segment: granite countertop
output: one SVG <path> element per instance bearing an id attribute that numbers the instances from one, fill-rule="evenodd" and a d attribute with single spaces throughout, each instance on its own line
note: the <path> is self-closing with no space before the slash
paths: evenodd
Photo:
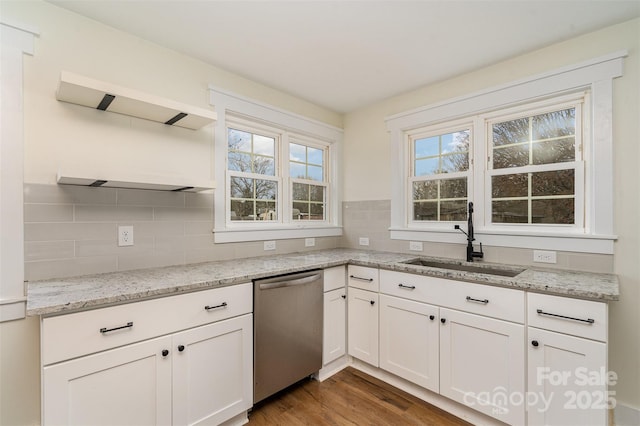
<path id="1" fill-rule="evenodd" d="M 260 278 L 306 270 L 351 264 L 498 286 L 603 301 L 618 300 L 620 292 L 616 275 L 527 267 L 515 277 L 509 277 L 406 264 L 402 262 L 417 258 L 418 255 L 346 249 L 330 249 L 318 251 L 157 268 L 100 274 L 30 282 L 27 291 L 27 316 L 57 314 L 135 301 L 143 299 L 237 284 Z M 428 258 L 464 266 L 467 263 L 450 259 Z M 498 268 L 513 269 L 518 267 L 505 265 L 494 265 Z M 492 266 L 484 262 L 472 265 Z"/>

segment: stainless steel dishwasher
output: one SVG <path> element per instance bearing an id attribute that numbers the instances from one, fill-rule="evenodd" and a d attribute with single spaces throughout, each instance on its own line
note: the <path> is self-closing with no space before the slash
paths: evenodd
<path id="1" fill-rule="evenodd" d="M 323 295 L 323 270 L 315 270 L 263 279 L 254 281 L 254 404 L 259 401 L 318 371 L 322 365 Z"/>

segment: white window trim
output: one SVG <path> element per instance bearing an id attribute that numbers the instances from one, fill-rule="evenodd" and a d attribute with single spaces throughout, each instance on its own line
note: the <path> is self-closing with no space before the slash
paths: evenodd
<path id="1" fill-rule="evenodd" d="M 0 77 L 0 91 L 2 95 L 0 102 L 0 170 L 2 174 L 0 181 L 0 257 L 0 322 L 9 321 L 24 318 L 26 311 L 26 302 L 24 280 L 24 235 L 23 212 L 24 151 L 23 110 L 23 58 L 25 54 L 34 55 L 34 38 L 39 35 L 37 30 L 2 22 L 0 26 L 0 47 L 2 54 Z"/>
<path id="2" fill-rule="evenodd" d="M 612 254 L 615 238 L 613 226 L 613 79 L 623 75 L 623 59 L 629 53 L 621 51 L 601 57 L 438 103 L 390 116 L 385 119 L 393 148 L 391 162 L 391 222 L 390 231 L 392 239 L 455 243 L 464 243 L 464 235 L 453 229 L 437 229 L 429 230 L 409 225 L 407 218 L 409 203 L 405 180 L 409 175 L 408 146 L 405 142 L 406 133 L 414 129 L 527 103 L 531 103 L 548 98 L 586 90 L 590 92 L 591 104 L 583 106 L 590 112 L 590 133 L 583 138 L 585 153 L 596 160 L 591 165 L 585 180 L 587 208 L 588 233 L 578 234 L 564 231 L 552 232 L 548 230 L 541 232 L 534 229 L 516 229 L 477 226 L 474 231 L 483 244 L 508 247 L 553 249 L 579 252 Z M 483 194 L 486 181 L 477 179 L 473 183 L 473 194 Z"/>
<path id="3" fill-rule="evenodd" d="M 342 217 L 341 210 L 342 194 L 340 185 L 341 179 L 342 140 L 343 134 L 342 129 L 221 89 L 210 85 L 210 103 L 215 107 L 218 117 L 215 127 L 215 143 L 213 163 L 215 167 L 215 177 L 218 184 L 214 192 L 214 243 L 220 243 L 316 237 L 342 236 Z M 237 226 L 227 222 L 227 205 L 228 201 L 226 180 L 227 136 L 227 112 L 251 118 L 270 126 L 274 126 L 303 137 L 307 136 L 330 142 L 331 147 L 327 161 L 327 188 L 331 198 L 329 204 L 328 221 L 319 222 L 315 221 L 284 221 L 280 223 L 244 223 Z M 286 145 L 289 139 L 284 137 L 281 143 Z M 281 186 L 283 191 L 289 191 L 286 184 Z"/>

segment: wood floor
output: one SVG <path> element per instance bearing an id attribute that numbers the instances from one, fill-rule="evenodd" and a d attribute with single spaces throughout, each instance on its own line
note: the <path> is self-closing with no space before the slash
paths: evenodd
<path id="1" fill-rule="evenodd" d="M 442 410 L 366 374 L 352 368 L 347 368 L 321 383 L 314 380 L 305 380 L 257 404 L 249 414 L 249 426 L 302 425 L 377 425 L 387 425 L 454 426 L 470 424 Z"/>

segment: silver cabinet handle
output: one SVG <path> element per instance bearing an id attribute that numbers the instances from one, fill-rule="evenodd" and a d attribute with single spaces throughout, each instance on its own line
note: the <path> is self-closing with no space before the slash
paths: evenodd
<path id="1" fill-rule="evenodd" d="M 411 286 L 405 285 L 401 283 L 397 285 L 399 286 L 397 287 L 411 290 L 413 290 L 417 287 L 414 286 Z"/>
<path id="2" fill-rule="evenodd" d="M 592 324 L 596 321 L 595 320 L 590 318 L 584 319 L 567 316 L 551 313 L 545 312 L 541 309 L 537 309 L 537 314 L 542 315 L 550 316 L 558 318 L 587 323 Z"/>
<path id="3" fill-rule="evenodd" d="M 485 305 L 489 303 L 489 300 L 487 299 L 478 299 L 467 296 L 466 299 L 469 302 L 474 302 L 478 303 L 485 304 Z"/>
<path id="4" fill-rule="evenodd" d="M 203 308 L 207 311 L 209 311 L 215 309 L 222 308 L 226 307 L 228 303 L 224 302 L 218 305 L 212 306 L 210 306 L 208 305 Z"/>
<path id="5" fill-rule="evenodd" d="M 102 334 L 108 333 L 114 331 L 133 327 L 133 322 L 129 322 L 125 325 L 109 329 L 104 327 L 99 330 Z"/>
<path id="6" fill-rule="evenodd" d="M 373 281 L 373 278 L 364 278 L 352 275 L 350 275 L 350 278 L 357 280 L 371 282 Z"/>

